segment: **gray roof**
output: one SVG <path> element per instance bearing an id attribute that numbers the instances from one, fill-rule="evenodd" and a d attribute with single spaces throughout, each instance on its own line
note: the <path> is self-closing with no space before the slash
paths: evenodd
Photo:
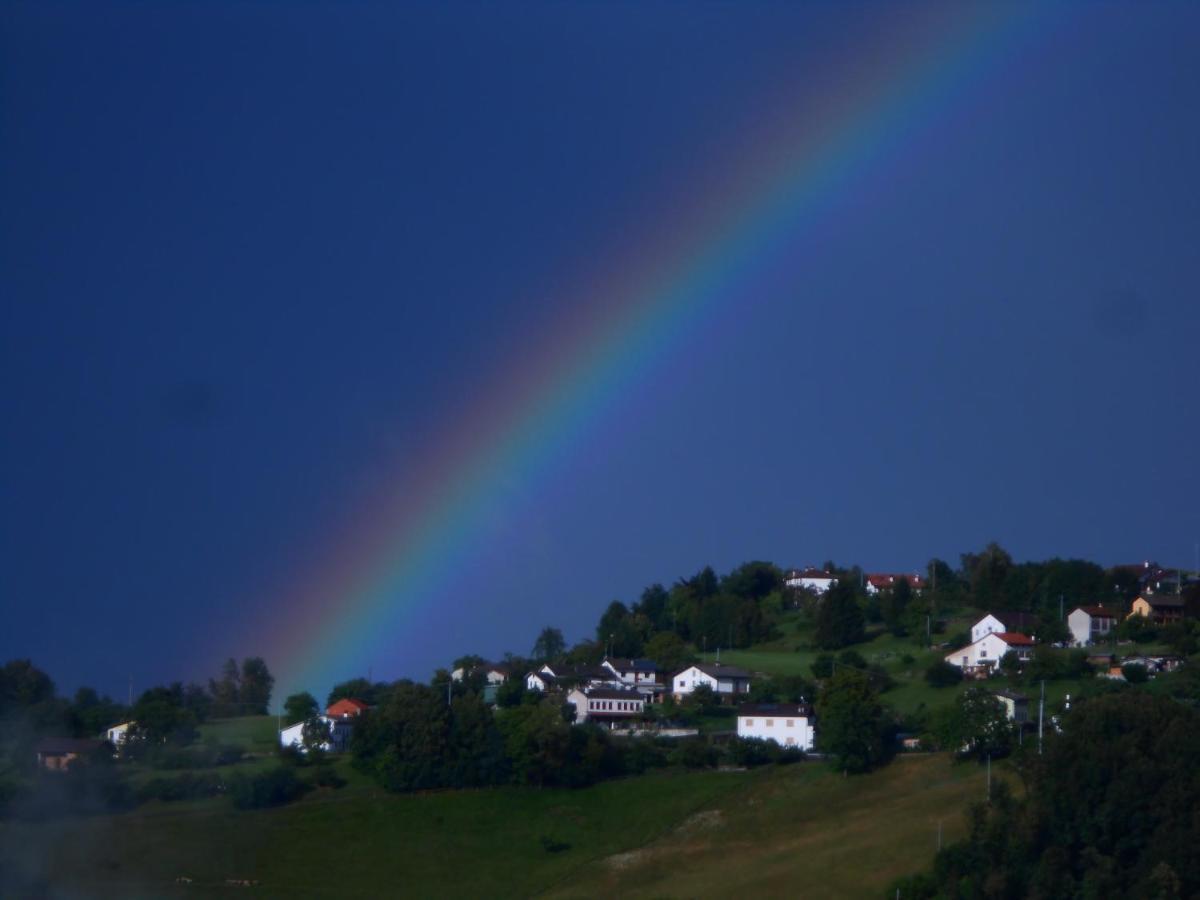
<path id="1" fill-rule="evenodd" d="M 717 663 L 698 663 L 693 666 L 711 677 L 717 678 L 751 679 L 753 674 L 748 671 L 734 666 L 725 665 Z"/>
<path id="2" fill-rule="evenodd" d="M 737 716 L 742 716 L 757 715 L 755 716 L 807 717 L 812 715 L 812 708 L 806 704 L 761 703 L 759 704 L 742 704 L 737 709 Z"/>

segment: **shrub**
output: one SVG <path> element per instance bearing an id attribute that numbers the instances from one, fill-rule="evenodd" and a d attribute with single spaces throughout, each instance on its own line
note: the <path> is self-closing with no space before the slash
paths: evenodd
<path id="1" fill-rule="evenodd" d="M 178 776 L 167 778 L 155 778 L 141 785 L 137 791 L 137 798 L 140 803 L 155 800 L 170 802 L 186 801 L 216 796 L 225 791 L 225 784 L 223 779 L 215 773 L 204 773 L 200 774 L 186 773 Z"/>
<path id="2" fill-rule="evenodd" d="M 283 805 L 299 798 L 307 790 L 307 785 L 299 779 L 292 768 L 281 766 L 255 775 L 237 777 L 230 783 L 230 790 L 235 808 L 240 809 L 252 809 Z"/>
<path id="3" fill-rule="evenodd" d="M 1146 668 L 1143 664 L 1123 664 L 1121 671 L 1126 681 L 1132 684 L 1137 684 L 1146 682 L 1149 676 Z"/>
<path id="4" fill-rule="evenodd" d="M 314 767 L 310 781 L 314 787 L 328 787 L 336 789 L 342 787 L 346 784 L 346 780 L 339 774 L 333 766 L 327 763 L 322 763 Z"/>
<path id="5" fill-rule="evenodd" d="M 937 660 L 926 669 L 925 676 L 926 681 L 933 687 L 938 688 L 956 685 L 962 680 L 963 674 L 960 668 L 943 660 Z"/>
<path id="6" fill-rule="evenodd" d="M 678 743 L 671 756 L 673 762 L 688 768 L 710 768 L 716 766 L 718 759 L 718 755 L 715 749 L 702 737 L 686 738 Z"/>

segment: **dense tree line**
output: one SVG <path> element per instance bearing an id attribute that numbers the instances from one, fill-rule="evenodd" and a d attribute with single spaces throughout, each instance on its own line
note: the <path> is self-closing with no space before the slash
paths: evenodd
<path id="1" fill-rule="evenodd" d="M 1200 712 L 1172 700 L 1125 688 L 1079 702 L 1063 720 L 1061 734 L 1049 734 L 1043 756 L 1031 752 L 1019 757 L 1019 770 L 1026 785 L 1019 800 L 1000 787 L 990 802 L 971 809 L 969 838 L 940 852 L 931 871 L 896 884 L 901 897 L 912 898 L 1055 898 L 1120 897 L 1165 898 L 1195 896 L 1200 890 L 1200 819 L 1195 812 L 1200 806 Z"/>

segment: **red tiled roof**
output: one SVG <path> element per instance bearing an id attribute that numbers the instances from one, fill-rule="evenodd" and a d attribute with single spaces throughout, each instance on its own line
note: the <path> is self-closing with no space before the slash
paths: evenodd
<path id="1" fill-rule="evenodd" d="M 879 589 L 891 588 L 899 579 L 907 580 L 912 588 L 924 588 L 924 579 L 919 575 L 903 573 L 895 574 L 879 573 L 865 575 L 867 582 Z"/>
<path id="2" fill-rule="evenodd" d="M 994 635 L 1006 643 L 1011 645 L 1032 646 L 1035 642 L 1026 635 L 1014 632 L 998 632 Z"/>
<path id="3" fill-rule="evenodd" d="M 351 716 L 357 715 L 369 708 L 365 702 L 356 699 L 348 698 L 342 698 L 327 707 L 326 715 L 330 717 Z"/>

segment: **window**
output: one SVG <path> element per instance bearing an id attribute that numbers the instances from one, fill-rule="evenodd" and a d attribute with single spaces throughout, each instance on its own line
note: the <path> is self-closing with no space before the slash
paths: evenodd
<path id="1" fill-rule="evenodd" d="M 765 727 L 773 727 L 773 719 L 766 719 L 764 723 Z"/>
<path id="2" fill-rule="evenodd" d="M 748 718 L 747 720 L 746 718 L 746 726 L 751 728 L 754 724 L 754 720 L 752 718 Z"/>
<path id="3" fill-rule="evenodd" d="M 794 720 L 789 718 L 786 722 L 786 727 L 790 728 L 794 727 Z"/>
<path id="4" fill-rule="evenodd" d="M 986 659 L 987 657 L 987 652 L 986 648 L 981 648 L 980 653 L 980 658 L 982 659 Z"/>

